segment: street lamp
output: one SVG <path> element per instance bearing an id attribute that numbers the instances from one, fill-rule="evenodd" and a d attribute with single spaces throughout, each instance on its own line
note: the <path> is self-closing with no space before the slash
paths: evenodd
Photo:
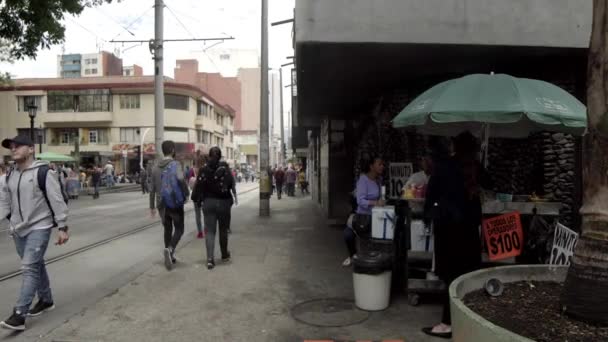
<path id="1" fill-rule="evenodd" d="M 33 101 L 27 106 L 28 114 L 29 118 L 30 116 L 30 138 L 33 143 L 34 139 L 34 120 L 36 116 L 37 108 Z"/>
<path id="2" fill-rule="evenodd" d="M 42 126 L 40 126 L 39 130 L 37 132 L 39 147 L 39 152 L 41 155 L 42 151 L 42 145 L 44 132 L 42 128 Z"/>

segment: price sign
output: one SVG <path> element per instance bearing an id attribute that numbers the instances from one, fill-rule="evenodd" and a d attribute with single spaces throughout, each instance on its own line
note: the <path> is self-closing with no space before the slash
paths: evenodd
<path id="1" fill-rule="evenodd" d="M 555 229 L 553 245 L 550 257 L 549 264 L 556 265 L 570 265 L 571 258 L 574 253 L 574 248 L 578 239 L 578 233 L 571 230 L 565 226 L 561 224 L 557 223 L 556 229 Z"/>
<path id="2" fill-rule="evenodd" d="M 488 249 L 489 259 L 493 261 L 517 256 L 521 254 L 523 247 L 523 234 L 520 216 L 518 212 L 511 213 L 489 219 L 483 221 L 483 227 L 486 243 Z"/>
<path id="3" fill-rule="evenodd" d="M 391 199 L 397 199 L 401 196 L 401 191 L 403 187 L 413 172 L 413 168 L 412 163 L 389 163 L 389 182 L 388 197 Z"/>

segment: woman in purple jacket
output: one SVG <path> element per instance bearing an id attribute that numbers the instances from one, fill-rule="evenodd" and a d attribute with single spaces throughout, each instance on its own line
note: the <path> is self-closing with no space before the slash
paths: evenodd
<path id="1" fill-rule="evenodd" d="M 362 160 L 361 169 L 362 172 L 357 182 L 355 193 L 357 206 L 355 213 L 356 213 L 354 220 L 349 220 L 353 222 L 344 229 L 344 239 L 350 256 L 343 261 L 343 266 L 350 266 L 354 254 L 356 254 L 356 233 L 353 227 L 358 224 L 362 224 L 362 222 L 358 222 L 357 218 L 361 221 L 365 221 L 371 224 L 371 217 L 372 208 L 378 206 L 384 206 L 385 202 L 381 197 L 382 193 L 382 175 L 384 171 L 384 163 L 380 156 Z M 366 216 L 370 216 L 368 220 L 361 220 Z M 372 227 L 366 227 L 367 230 Z"/>

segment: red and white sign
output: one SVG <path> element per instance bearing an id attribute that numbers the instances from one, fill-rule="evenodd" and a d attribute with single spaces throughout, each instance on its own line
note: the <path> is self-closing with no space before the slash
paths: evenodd
<path id="1" fill-rule="evenodd" d="M 483 230 L 490 261 L 499 260 L 520 255 L 523 249 L 523 233 L 519 211 L 507 214 L 488 219 L 483 221 Z"/>

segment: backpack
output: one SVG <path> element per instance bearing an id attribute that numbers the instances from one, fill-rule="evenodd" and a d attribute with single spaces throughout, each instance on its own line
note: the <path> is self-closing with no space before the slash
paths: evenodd
<path id="1" fill-rule="evenodd" d="M 231 191 L 234 182 L 231 171 L 228 165 L 222 162 L 216 169 L 214 169 L 207 165 L 204 166 L 202 174 L 200 176 L 200 181 L 205 184 L 206 191 L 214 196 L 227 199 L 232 198 Z"/>
<path id="2" fill-rule="evenodd" d="M 172 161 L 161 171 L 161 183 L 160 194 L 161 200 L 165 207 L 174 209 L 183 207 L 186 200 L 185 195 L 181 187 L 178 182 L 177 171 L 177 161 Z"/>
<path id="3" fill-rule="evenodd" d="M 47 192 L 46 187 L 46 179 L 48 175 L 50 168 L 48 165 L 43 165 L 38 167 L 37 174 L 37 180 L 39 188 L 43 194 L 46 203 L 51 213 L 53 221 L 53 227 L 57 226 L 55 219 L 55 214 L 50 203 Z M 60 173 L 58 173 L 58 181 L 64 203 L 67 205 L 69 201 L 69 197 L 63 183 L 60 178 Z M 6 175 L 7 188 L 9 179 L 12 169 L 11 168 Z M 10 215 L 6 217 L 10 220 Z"/>

